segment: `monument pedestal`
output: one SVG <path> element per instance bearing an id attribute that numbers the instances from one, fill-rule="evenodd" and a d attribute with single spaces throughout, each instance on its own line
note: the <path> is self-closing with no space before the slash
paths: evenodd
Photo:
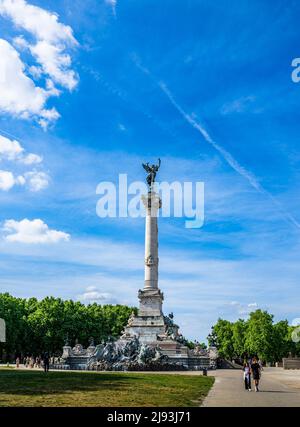
<path id="1" fill-rule="evenodd" d="M 122 338 L 130 338 L 137 337 L 142 344 L 146 344 L 155 346 L 158 344 L 157 340 L 157 336 L 165 333 L 165 326 L 164 319 L 163 315 L 159 316 L 136 316 L 132 321 L 125 329 Z"/>
<path id="2" fill-rule="evenodd" d="M 132 316 L 129 321 L 128 325 L 125 329 L 125 336 L 137 336 L 142 343 L 155 343 L 157 340 L 157 336 L 165 333 L 165 323 L 162 309 L 163 293 L 158 289 L 145 289 L 140 291 L 139 289 L 138 296 L 140 304 L 139 309 L 138 316 Z"/>
<path id="3" fill-rule="evenodd" d="M 139 316 L 163 316 L 162 310 L 163 294 L 159 289 L 145 289 L 143 290 L 139 290 L 138 294 L 139 302 L 140 302 L 139 309 Z"/>

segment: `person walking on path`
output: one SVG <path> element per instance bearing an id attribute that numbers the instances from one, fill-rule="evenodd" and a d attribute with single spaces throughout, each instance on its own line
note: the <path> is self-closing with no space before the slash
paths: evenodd
<path id="1" fill-rule="evenodd" d="M 40 368 L 40 358 L 38 355 L 35 360 L 35 366 L 36 368 Z"/>
<path id="2" fill-rule="evenodd" d="M 44 371 L 44 372 L 48 372 L 49 370 L 49 354 L 46 352 L 44 355 L 43 359 Z"/>
<path id="3" fill-rule="evenodd" d="M 261 374 L 261 371 L 260 366 L 256 357 L 255 356 L 252 360 L 251 369 L 252 376 L 255 384 L 255 391 L 258 392 L 259 390 L 258 385 L 259 387 L 259 382 Z"/>
<path id="4" fill-rule="evenodd" d="M 16 359 L 16 367 L 19 368 L 20 360 L 20 359 L 18 356 Z"/>
<path id="5" fill-rule="evenodd" d="M 34 368 L 35 360 L 33 356 L 31 356 L 30 361 L 30 367 L 31 369 Z"/>
<path id="6" fill-rule="evenodd" d="M 250 367 L 248 363 L 244 363 L 243 369 L 244 373 L 243 372 L 245 387 L 246 390 L 251 391 L 251 372 Z"/>

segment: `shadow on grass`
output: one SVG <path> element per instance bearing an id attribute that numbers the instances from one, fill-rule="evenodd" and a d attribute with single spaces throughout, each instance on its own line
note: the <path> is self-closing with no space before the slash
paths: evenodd
<path id="1" fill-rule="evenodd" d="M 104 389 L 115 390 L 124 389 L 124 386 L 129 385 L 143 379 L 136 376 L 124 375 L 115 373 L 107 374 L 103 373 L 81 372 L 50 372 L 46 373 L 39 371 L 3 371 L 0 371 L 0 395 L 3 393 L 9 393 L 17 395 L 31 395 L 62 394 L 77 391 L 100 391 Z"/>

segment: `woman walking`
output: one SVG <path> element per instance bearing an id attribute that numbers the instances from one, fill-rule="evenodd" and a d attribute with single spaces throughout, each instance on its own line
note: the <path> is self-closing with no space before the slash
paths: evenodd
<path id="1" fill-rule="evenodd" d="M 251 372 L 250 367 L 248 363 L 244 363 L 243 369 L 244 373 L 244 378 L 245 388 L 246 390 L 251 391 Z"/>
<path id="2" fill-rule="evenodd" d="M 251 371 L 255 385 L 255 391 L 258 392 L 259 390 L 258 385 L 259 387 L 259 382 L 261 374 L 261 371 L 260 366 L 256 357 L 252 358 Z"/>

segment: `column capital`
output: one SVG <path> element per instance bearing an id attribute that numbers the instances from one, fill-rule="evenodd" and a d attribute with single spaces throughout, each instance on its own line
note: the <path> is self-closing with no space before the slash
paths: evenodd
<path id="1" fill-rule="evenodd" d="M 142 195 L 141 198 L 144 205 L 146 209 L 157 209 L 161 208 L 162 204 L 162 203 L 161 199 L 157 193 L 153 192 L 148 192 L 148 194 L 146 195 Z"/>

